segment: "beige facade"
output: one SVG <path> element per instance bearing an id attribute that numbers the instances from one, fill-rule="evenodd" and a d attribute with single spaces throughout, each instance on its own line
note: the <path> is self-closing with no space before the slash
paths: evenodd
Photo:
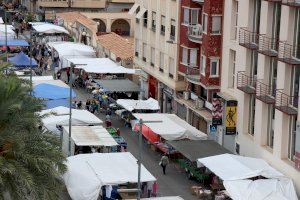
<path id="1" fill-rule="evenodd" d="M 150 1 L 146 0 L 136 0 L 134 5 L 130 12 L 136 17 L 135 32 L 135 48 L 136 56 L 134 60 L 134 63 L 137 68 L 141 68 L 145 73 L 144 79 L 141 83 L 144 91 L 144 96 L 147 98 L 151 92 L 151 88 L 148 88 L 149 75 L 155 78 L 157 83 L 153 92 L 152 96 L 157 98 L 161 102 L 161 106 L 165 112 L 167 98 L 163 88 L 168 91 L 169 99 L 173 99 L 173 97 L 178 90 L 184 90 L 184 84 L 183 80 L 178 80 L 178 73 L 177 69 L 178 57 L 177 53 L 178 47 L 178 42 L 179 6 L 179 1 L 167 0 L 162 1 L 158 0 L 154 0 Z M 171 30 L 173 26 L 173 32 Z"/>
<path id="2" fill-rule="evenodd" d="M 299 26 L 300 14 L 298 8 L 282 4 L 281 1 L 247 0 L 226 0 L 225 3 L 223 39 L 222 74 L 221 89 L 223 96 L 229 97 L 238 101 L 237 130 L 238 134 L 235 138 L 239 153 L 244 156 L 250 156 L 262 158 L 284 174 L 293 179 L 299 196 L 300 192 L 300 173 L 295 166 L 295 146 L 297 113 L 299 90 L 299 76 L 300 72 L 297 65 L 299 60 L 298 51 L 291 47 L 299 45 L 299 39 L 300 31 Z M 292 64 L 294 61 L 296 65 Z M 291 46 L 287 45 L 288 42 Z"/>

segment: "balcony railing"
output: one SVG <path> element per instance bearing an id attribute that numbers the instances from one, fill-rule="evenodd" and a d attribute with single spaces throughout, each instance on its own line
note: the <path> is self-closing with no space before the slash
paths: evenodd
<path id="1" fill-rule="evenodd" d="M 247 28 L 240 28 L 239 33 L 239 43 L 240 45 L 252 50 L 254 50 L 258 49 L 258 34 L 254 32 L 247 30 Z"/>
<path id="2" fill-rule="evenodd" d="M 196 84 L 200 83 L 200 70 L 196 68 L 188 67 L 186 69 L 186 76 L 187 80 L 191 82 Z"/>
<path id="3" fill-rule="evenodd" d="M 259 52 L 265 55 L 272 57 L 277 57 L 278 55 L 278 39 L 274 38 L 267 37 L 266 35 L 259 35 L 259 43 L 258 52 Z"/>
<path id="4" fill-rule="evenodd" d="M 300 1 L 298 0 L 282 0 L 282 4 L 294 7 L 300 7 Z"/>
<path id="5" fill-rule="evenodd" d="M 300 65 L 300 46 L 292 45 L 285 42 L 280 41 L 279 43 L 279 47 L 278 60 L 279 60 L 288 64 L 293 65 Z"/>
<path id="6" fill-rule="evenodd" d="M 260 81 L 256 81 L 256 98 L 267 104 L 275 104 L 275 98 L 276 92 L 275 87 L 270 86 Z"/>
<path id="7" fill-rule="evenodd" d="M 202 43 L 202 36 L 203 34 L 202 25 L 198 24 L 196 25 L 189 25 L 188 30 L 187 36 L 190 41 L 197 43 Z"/>
<path id="8" fill-rule="evenodd" d="M 256 81 L 254 77 L 247 76 L 245 73 L 246 72 L 238 72 L 237 75 L 237 88 L 242 91 L 248 94 L 255 94 L 256 92 L 256 88 L 255 90 L 256 85 Z"/>
<path id="9" fill-rule="evenodd" d="M 297 96 L 290 96 L 284 93 L 283 90 L 276 90 L 276 99 L 275 108 L 289 115 L 297 115 L 298 111 L 298 101 L 299 97 Z"/>

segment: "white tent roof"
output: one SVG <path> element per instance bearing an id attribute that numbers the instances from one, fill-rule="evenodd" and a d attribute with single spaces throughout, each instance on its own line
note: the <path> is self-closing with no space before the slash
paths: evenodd
<path id="1" fill-rule="evenodd" d="M 32 80 L 33 82 L 38 81 L 45 81 L 54 80 L 53 76 L 32 76 Z M 23 76 L 25 77 L 20 77 L 20 78 L 28 80 L 30 80 L 30 77 L 28 76 Z"/>
<path id="2" fill-rule="evenodd" d="M 32 79 L 33 86 L 38 86 L 36 85 L 42 84 L 44 83 L 58 86 L 68 88 L 70 87 L 64 82 L 60 80 L 55 80 L 54 81 L 53 76 L 33 76 Z M 19 77 L 23 79 L 30 80 L 30 77 L 26 76 L 27 77 Z"/>
<path id="3" fill-rule="evenodd" d="M 78 68 L 82 69 L 88 73 L 99 73 L 106 74 L 104 73 L 118 74 L 122 73 L 127 74 L 135 74 L 135 69 L 129 69 L 119 65 L 114 62 L 108 58 L 69 58 L 68 61 L 78 66 L 75 67 Z"/>
<path id="4" fill-rule="evenodd" d="M 124 99 L 119 99 L 115 102 L 124 108 L 129 111 L 138 110 L 159 110 L 160 108 L 158 101 L 152 98 L 150 98 L 146 100 L 142 100 Z"/>
<path id="5" fill-rule="evenodd" d="M 233 200 L 290 200 L 298 200 L 292 181 L 286 178 L 282 178 L 280 179 L 261 179 L 253 181 L 248 179 L 244 180 L 225 181 L 223 182 L 227 192 Z"/>
<path id="6" fill-rule="evenodd" d="M 56 132 L 58 131 L 56 127 L 56 125 L 60 125 L 64 126 L 69 124 L 69 108 L 61 106 L 51 109 L 43 110 L 38 114 L 43 115 L 47 114 L 49 115 L 42 119 L 42 121 L 44 125 L 49 131 Z M 72 109 L 72 125 L 100 125 L 104 122 L 101 120 L 93 114 L 86 110 L 82 110 Z"/>
<path id="7" fill-rule="evenodd" d="M 72 156 L 67 158 L 67 166 L 68 170 L 63 177 L 64 181 L 70 196 L 74 200 L 97 200 L 100 191 L 102 186 L 109 185 L 115 185 L 127 183 L 136 183 L 138 179 L 138 168 L 137 161 L 131 153 L 127 152 L 125 153 L 103 153 L 83 154 Z M 141 182 L 147 182 L 156 181 L 156 179 L 142 164 L 141 173 Z"/>
<path id="8" fill-rule="evenodd" d="M 7 29 L 5 32 L 5 24 L 0 24 L 0 35 L 1 37 L 5 37 L 5 34 L 7 30 L 7 35 L 8 39 L 10 39 L 14 37 L 15 36 L 14 27 L 11 25 L 6 25 Z"/>
<path id="9" fill-rule="evenodd" d="M 32 23 L 33 27 L 33 29 L 36 29 L 34 30 L 40 33 L 50 34 L 57 33 L 64 33 L 69 34 L 69 32 L 63 27 L 48 23 Z"/>
<path id="10" fill-rule="evenodd" d="M 174 140 L 187 139 L 196 140 L 207 139 L 207 135 L 204 133 L 198 130 L 184 121 L 174 114 L 156 113 L 152 113 L 150 114 L 134 114 L 134 115 L 137 119 L 141 119 L 144 121 L 161 121 L 161 123 L 143 123 L 147 126 L 154 132 L 162 137 L 167 140 Z"/>
<path id="11" fill-rule="evenodd" d="M 263 176 L 267 178 L 283 177 L 283 174 L 282 174 L 270 166 L 267 162 L 262 159 L 241 156 L 237 155 L 229 154 L 222 154 L 220 155 L 214 156 L 198 159 L 197 162 L 199 165 L 200 163 L 204 165 L 223 180 L 239 180 L 259 176 Z"/>
<path id="12" fill-rule="evenodd" d="M 0 17 L 0 24 L 3 24 L 4 22 L 2 17 Z"/>
<path id="13" fill-rule="evenodd" d="M 91 57 L 95 57 L 95 52 L 93 48 L 89 46 L 85 45 L 81 43 L 65 42 L 50 42 L 46 44 L 48 45 L 48 46 L 54 49 L 58 52 L 59 57 L 66 57 L 64 58 L 71 57 Z"/>
<path id="14" fill-rule="evenodd" d="M 158 197 L 146 198 L 142 198 L 142 200 L 184 200 L 184 199 L 178 196 L 170 196 L 166 197 Z"/>
<path id="15" fill-rule="evenodd" d="M 72 134 L 71 136 L 74 142 L 77 146 L 117 146 L 118 144 L 114 139 L 103 126 L 72 126 Z M 69 126 L 64 126 L 64 131 L 69 134 Z"/>

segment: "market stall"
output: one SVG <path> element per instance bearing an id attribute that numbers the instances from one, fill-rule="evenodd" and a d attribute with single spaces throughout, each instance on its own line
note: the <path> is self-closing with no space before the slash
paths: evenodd
<path id="1" fill-rule="evenodd" d="M 10 62 L 15 66 L 13 67 L 20 68 L 26 68 L 30 67 L 35 68 L 37 67 L 37 63 L 35 59 L 33 57 L 30 61 L 30 59 L 25 53 L 21 52 L 20 53 L 16 55 L 13 57 L 8 58 L 9 62 Z"/>
<path id="2" fill-rule="evenodd" d="M 47 115 L 41 119 L 44 127 L 48 130 L 53 132 L 59 135 L 61 130 L 62 130 L 62 126 L 65 126 L 69 124 L 69 108 L 61 106 L 52 109 L 42 110 L 39 114 L 42 116 Z M 72 125 L 99 125 L 103 124 L 102 120 L 101 120 L 93 114 L 86 110 L 84 110 L 72 109 Z"/>
<path id="3" fill-rule="evenodd" d="M 32 27 L 35 32 L 37 36 L 36 38 L 39 42 L 43 43 L 44 41 L 45 43 L 48 42 L 67 41 L 68 39 L 69 32 L 63 27 L 49 23 L 45 22 L 31 22 Z"/>
<path id="4" fill-rule="evenodd" d="M 84 154 L 68 157 L 66 163 L 68 171 L 63 176 L 64 181 L 70 196 L 74 200 L 97 200 L 100 195 L 111 195 L 111 193 L 102 191 L 105 189 L 113 188 L 122 189 L 126 189 L 136 188 L 136 184 L 138 180 L 138 166 L 137 161 L 131 153 L 102 153 Z M 141 183 L 152 183 L 156 181 L 156 179 L 142 164 L 141 173 Z"/>
<path id="5" fill-rule="evenodd" d="M 119 99 L 115 102 L 119 105 L 125 109 L 131 112 L 139 112 L 137 113 L 144 112 L 155 112 L 159 111 L 160 107 L 158 101 L 152 98 L 150 98 L 146 100 L 142 100 L 124 99 Z"/>
<path id="6" fill-rule="evenodd" d="M 79 126 L 72 126 L 71 131 L 71 155 L 74 155 L 84 153 L 88 153 L 97 152 L 102 153 L 107 152 L 111 152 L 111 148 L 114 147 L 118 146 L 118 144 L 115 140 L 103 126 L 86 126 L 83 125 Z M 68 155 L 69 141 L 69 126 L 63 126 L 62 129 L 63 129 L 62 150 L 65 155 Z"/>
<path id="7" fill-rule="evenodd" d="M 268 163 L 261 159 L 229 154 L 223 154 L 219 155 L 213 156 L 197 159 L 197 163 L 199 167 L 204 165 L 206 167 L 222 180 L 224 187 L 228 193 L 231 198 L 235 200 L 250 200 L 254 199 L 258 200 L 273 199 L 283 199 L 296 200 L 298 199 L 293 185 L 292 180 L 286 177 L 268 164 Z"/>
<path id="8" fill-rule="evenodd" d="M 14 31 L 14 27 L 11 25 L 0 24 L 0 39 L 3 40 L 5 39 L 7 33 L 7 39 L 12 39 L 16 38 L 16 35 Z"/>

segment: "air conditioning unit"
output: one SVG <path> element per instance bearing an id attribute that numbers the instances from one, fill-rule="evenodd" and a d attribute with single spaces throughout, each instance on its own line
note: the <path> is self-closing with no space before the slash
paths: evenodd
<path id="1" fill-rule="evenodd" d="M 183 94 L 184 100 L 189 100 L 190 98 L 190 92 L 188 91 L 184 91 Z"/>
<path id="2" fill-rule="evenodd" d="M 198 98 L 198 99 L 195 100 L 196 109 L 197 107 L 199 109 L 204 107 L 204 101 L 203 100 Z"/>

